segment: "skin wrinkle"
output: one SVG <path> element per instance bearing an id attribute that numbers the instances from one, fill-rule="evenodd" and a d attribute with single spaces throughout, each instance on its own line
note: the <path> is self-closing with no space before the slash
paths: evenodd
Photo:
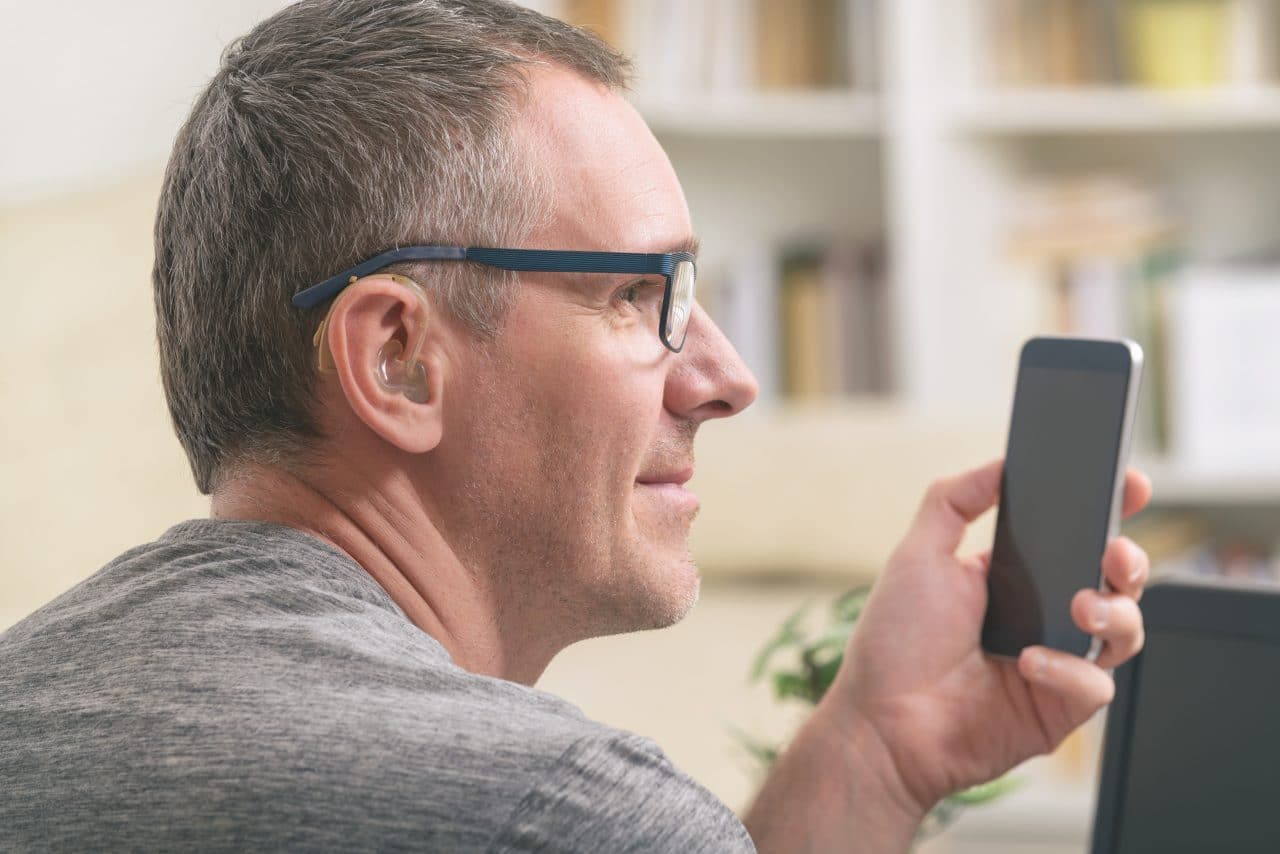
<path id="1" fill-rule="evenodd" d="M 372 495 L 383 496 L 388 492 L 366 491 L 354 494 L 348 502 L 333 502 L 346 525 L 341 526 L 344 534 L 338 534 L 336 526 L 320 531 L 331 543 L 353 536 L 348 531 L 355 531 L 359 547 L 354 551 L 376 549 L 390 559 L 392 566 L 413 565 L 428 565 L 424 558 L 428 552 L 427 547 L 412 542 L 395 523 L 396 519 L 378 512 L 370 501 L 371 513 L 349 513 L 341 507 L 361 508 L 364 496 Z M 383 585 L 397 602 L 403 601 L 404 594 L 398 596 L 391 590 L 398 589 L 407 593 L 406 586 L 421 600 L 435 620 L 422 628 L 435 636 L 434 628 L 448 635 L 462 635 L 463 628 L 451 622 L 450 609 L 444 605 L 449 598 L 468 594 L 451 586 L 441 589 L 440 582 L 430 583 L 427 576 L 403 575 L 392 570 L 374 573 L 374 577 Z M 482 592 L 482 586 L 478 584 L 469 592 L 474 595 Z M 322 494 L 323 488 L 311 487 L 318 497 Z M 378 503 L 385 505 L 393 503 L 382 498 Z M 352 544 L 348 543 L 345 548 L 352 549 Z"/>

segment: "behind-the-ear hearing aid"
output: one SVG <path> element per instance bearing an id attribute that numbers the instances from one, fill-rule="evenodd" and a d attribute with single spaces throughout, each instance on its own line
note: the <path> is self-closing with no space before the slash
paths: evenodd
<path id="1" fill-rule="evenodd" d="M 410 400 L 417 403 L 427 403 L 429 398 L 425 367 L 417 359 L 425 340 L 427 330 L 425 321 L 429 311 L 427 297 L 420 285 L 407 277 L 391 274 L 376 274 L 367 278 L 379 277 L 388 278 L 409 288 L 418 299 L 422 313 L 421 320 L 417 325 L 405 358 L 399 358 L 405 349 L 398 340 L 392 339 L 380 348 L 375 375 L 379 384 L 388 391 L 402 393 Z M 344 297 L 345 293 L 337 298 L 315 333 L 313 342 L 317 349 L 317 368 L 322 373 L 334 372 L 336 368 L 326 335 L 329 321 L 334 309 Z M 347 287 L 359 281 L 353 276 Z"/>

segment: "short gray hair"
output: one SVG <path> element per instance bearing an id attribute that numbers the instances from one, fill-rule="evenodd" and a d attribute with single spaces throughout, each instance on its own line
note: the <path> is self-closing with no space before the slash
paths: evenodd
<path id="1" fill-rule="evenodd" d="M 614 89 L 627 85 L 628 60 L 590 34 L 503 0 L 304 0 L 267 19 L 227 48 L 218 69 L 178 135 L 162 187 L 155 229 L 154 293 L 162 380 L 171 416 L 200 492 L 210 495 L 237 465 L 250 461 L 292 469 L 311 460 L 324 435 L 315 416 L 314 330 L 330 304 L 301 312 L 289 303 L 294 292 L 389 247 L 412 244 L 517 245 L 546 212 L 546 194 L 534 165 L 509 132 L 529 63 L 555 63 Z M 494 335 L 510 302 L 512 275 L 466 264 L 436 265 L 427 285 L 444 308 L 479 337 Z"/>

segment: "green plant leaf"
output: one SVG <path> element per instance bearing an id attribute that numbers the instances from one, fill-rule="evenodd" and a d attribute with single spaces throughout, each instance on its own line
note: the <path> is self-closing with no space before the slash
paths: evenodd
<path id="1" fill-rule="evenodd" d="M 947 800 L 963 806 L 973 806 L 989 802 L 1017 789 L 1022 785 L 1022 781 L 1018 778 L 1006 775 L 995 780 L 959 791 L 948 796 Z"/>
<path id="2" fill-rule="evenodd" d="M 774 692 L 777 699 L 781 700 L 791 697 L 800 699 L 814 704 L 817 699 L 814 695 L 810 679 L 805 675 L 792 672 L 778 672 L 773 675 Z"/>
<path id="3" fill-rule="evenodd" d="M 800 625 L 813 604 L 811 599 L 787 618 L 758 654 L 753 664 L 749 681 L 755 683 L 768 676 L 777 700 L 797 699 L 812 705 L 818 703 L 829 689 L 839 671 L 851 636 L 868 600 L 871 587 L 855 588 L 839 596 L 832 604 L 830 622 L 812 639 Z M 990 782 L 954 793 L 937 804 L 922 824 L 916 840 L 927 838 L 946 827 L 966 808 L 990 802 L 1019 787 L 1022 780 L 1007 776 Z M 745 751 L 767 769 L 776 761 L 783 747 L 748 735 L 730 726 L 736 739 Z M 791 667 L 780 667 L 776 662 L 783 653 L 794 656 Z"/>
<path id="4" fill-rule="evenodd" d="M 808 644 L 809 648 L 816 650 L 835 650 L 842 656 L 853 630 L 853 623 L 848 624 L 837 624 L 830 627 Z"/>
<path id="5" fill-rule="evenodd" d="M 871 586 L 862 586 L 849 591 L 838 597 L 832 605 L 832 612 L 837 620 L 852 624 L 860 617 L 871 591 Z"/>
<path id="6" fill-rule="evenodd" d="M 812 599 L 802 605 L 799 609 L 787 618 L 771 640 L 767 642 L 758 654 L 751 671 L 750 681 L 754 683 L 758 681 L 763 677 L 770 661 L 776 653 L 785 648 L 803 642 L 803 636 L 798 627 L 801 621 L 806 615 L 812 605 Z"/>
<path id="7" fill-rule="evenodd" d="M 842 655 L 820 664 L 814 668 L 810 675 L 810 682 L 815 702 L 820 701 L 832 684 L 840 668 L 843 659 Z"/>

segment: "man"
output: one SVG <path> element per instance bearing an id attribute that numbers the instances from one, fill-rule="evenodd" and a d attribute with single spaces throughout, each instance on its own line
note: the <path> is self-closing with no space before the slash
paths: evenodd
<path id="1" fill-rule="evenodd" d="M 626 63 L 592 37 L 496 0 L 312 0 L 283 10 L 231 47 L 177 140 L 159 205 L 154 278 L 163 379 L 175 426 L 213 513 L 127 552 L 0 639 L 0 848 L 54 847 L 661 851 L 901 851 L 937 799 L 1051 748 L 1111 698 L 1110 668 L 1139 650 L 1146 556 L 1126 539 L 1111 543 L 1102 564 L 1115 593 L 1080 592 L 1073 606 L 1078 623 L 1107 642 L 1098 665 L 1038 648 L 1013 663 L 986 659 L 977 645 L 985 599 L 984 560 L 954 557 L 965 525 L 995 502 L 999 464 L 936 483 L 879 582 L 836 683 L 775 768 L 743 822 L 668 762 L 652 741 L 593 723 L 570 705 L 531 687 L 557 652 L 582 638 L 672 625 L 695 604 L 699 581 L 685 542 L 698 502 L 688 491 L 694 432 L 704 420 L 736 414 L 755 398 L 755 380 L 691 295 L 695 240 L 680 187 L 661 148 L 620 94 Z M 1131 476 L 1125 505 L 1131 513 L 1147 501 L 1146 481 Z"/>

